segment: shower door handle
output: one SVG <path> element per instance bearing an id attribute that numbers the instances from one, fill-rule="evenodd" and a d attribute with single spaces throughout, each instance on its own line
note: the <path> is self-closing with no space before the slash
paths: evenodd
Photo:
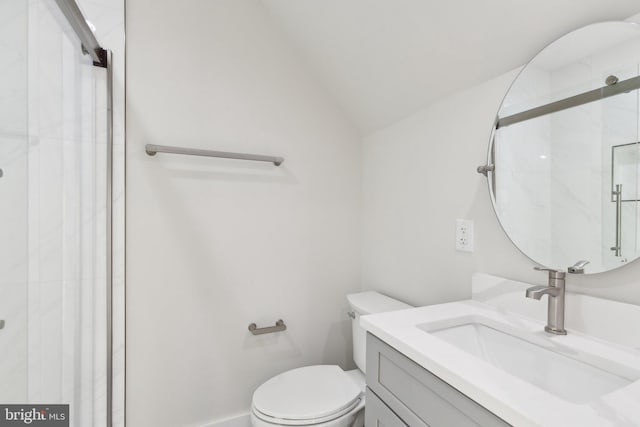
<path id="1" fill-rule="evenodd" d="M 622 218 L 622 184 L 615 184 L 615 190 L 611 193 L 617 198 L 615 199 L 616 205 L 616 237 L 615 246 L 610 248 L 613 251 L 615 251 L 615 256 L 617 257 L 621 256 L 621 238 L 622 230 L 621 231 L 622 223 L 621 225 Z"/>

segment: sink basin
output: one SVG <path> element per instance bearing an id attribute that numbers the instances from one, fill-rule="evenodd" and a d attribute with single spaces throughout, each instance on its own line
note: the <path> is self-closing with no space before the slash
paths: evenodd
<path id="1" fill-rule="evenodd" d="M 420 329 L 514 376 L 567 401 L 580 404 L 588 402 L 626 386 L 640 378 L 640 373 L 625 367 L 581 353 L 560 344 L 543 333 L 538 334 L 522 331 L 481 316 L 464 316 L 443 321 L 415 325 Z"/>

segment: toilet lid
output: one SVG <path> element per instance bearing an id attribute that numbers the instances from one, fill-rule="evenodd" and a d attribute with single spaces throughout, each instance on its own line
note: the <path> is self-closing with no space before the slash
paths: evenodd
<path id="1" fill-rule="evenodd" d="M 345 373 L 341 368 L 335 365 L 320 365 L 300 368 L 285 372 L 272 378 L 257 388 L 253 396 L 253 407 L 266 416 L 287 420 L 306 420 L 322 418 L 329 416 L 353 406 L 358 399 L 362 391 Z"/>

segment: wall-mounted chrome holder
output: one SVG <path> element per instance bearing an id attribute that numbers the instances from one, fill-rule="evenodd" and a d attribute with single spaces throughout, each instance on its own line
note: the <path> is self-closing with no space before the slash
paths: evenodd
<path id="1" fill-rule="evenodd" d="M 277 332 L 285 331 L 287 328 L 283 320 L 279 319 L 274 326 L 268 327 L 258 328 L 256 324 L 252 323 L 248 326 L 248 330 L 254 335 L 259 335 Z"/>
<path id="2" fill-rule="evenodd" d="M 486 178 L 488 176 L 488 172 L 492 172 L 495 171 L 495 165 L 482 165 L 477 167 L 477 171 L 479 174 L 483 174 Z"/>

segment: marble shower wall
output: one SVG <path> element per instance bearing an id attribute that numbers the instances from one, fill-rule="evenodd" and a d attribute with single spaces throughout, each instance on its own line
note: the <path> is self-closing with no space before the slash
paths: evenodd
<path id="1" fill-rule="evenodd" d="M 0 319 L 5 320 L 6 326 L 0 332 L 0 401 L 5 402 L 26 399 L 27 391 L 27 290 L 28 276 L 27 218 L 28 141 L 27 137 L 28 115 L 28 63 L 27 59 L 28 43 L 28 3 L 23 0 L 5 0 L 0 3 L 0 96 L 0 167 L 4 173 L 0 180 L 0 199 L 3 207 L 0 211 L 0 249 Z"/>

